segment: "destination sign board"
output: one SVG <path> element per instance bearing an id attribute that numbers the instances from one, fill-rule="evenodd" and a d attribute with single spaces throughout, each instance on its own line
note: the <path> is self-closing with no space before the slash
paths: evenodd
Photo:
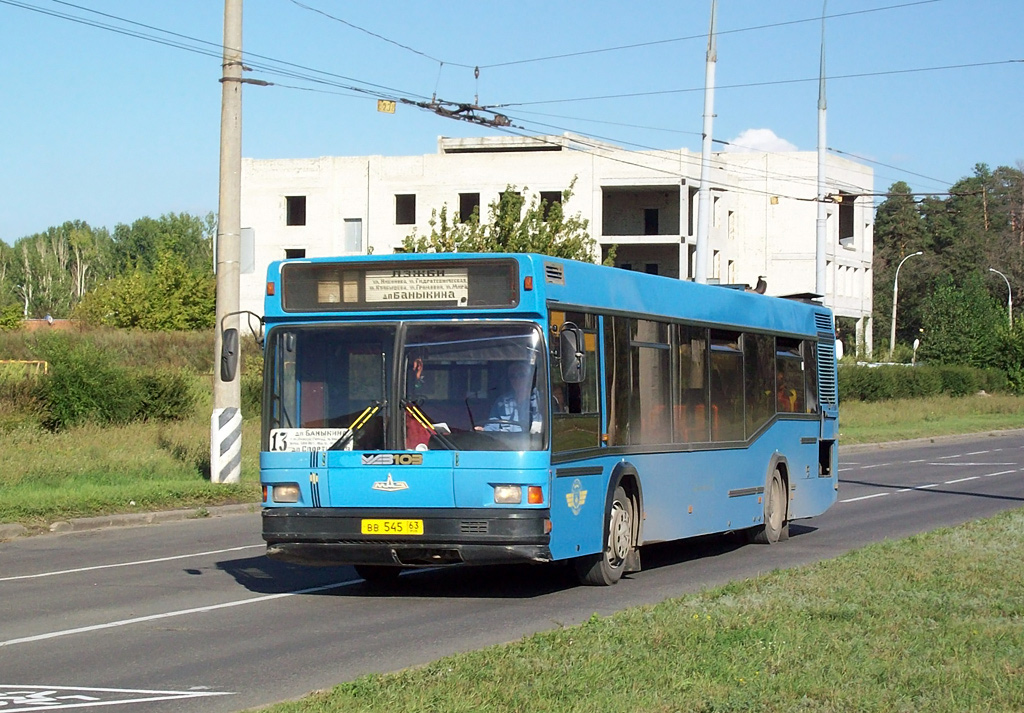
<path id="1" fill-rule="evenodd" d="M 452 302 L 459 305 L 466 305 L 469 294 L 468 269 L 455 267 L 438 267 L 434 268 L 367 270 L 365 274 L 365 300 L 369 303 L 394 302 Z"/>

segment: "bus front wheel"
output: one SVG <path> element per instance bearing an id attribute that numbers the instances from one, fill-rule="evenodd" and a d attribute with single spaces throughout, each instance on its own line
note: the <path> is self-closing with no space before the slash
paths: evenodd
<path id="1" fill-rule="evenodd" d="M 632 500 L 627 495 L 621 484 L 615 490 L 606 512 L 607 529 L 603 551 L 599 553 L 578 558 L 575 562 L 577 576 L 582 584 L 596 586 L 606 586 L 614 584 L 619 580 L 625 570 L 628 558 L 634 548 L 633 535 L 635 514 Z"/>
<path id="2" fill-rule="evenodd" d="M 776 468 L 773 473 L 765 494 L 764 511 L 764 524 L 753 529 L 752 540 L 757 543 L 764 544 L 774 544 L 787 537 L 788 531 L 787 513 L 788 507 L 785 485 L 780 471 Z"/>

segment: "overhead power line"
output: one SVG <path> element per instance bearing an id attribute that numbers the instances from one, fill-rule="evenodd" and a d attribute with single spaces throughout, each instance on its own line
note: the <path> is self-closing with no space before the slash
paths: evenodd
<path id="1" fill-rule="evenodd" d="M 697 92 L 704 92 L 704 86 L 688 88 L 580 97 L 519 102 L 511 102 L 489 105 L 492 109 L 520 106 L 530 106 L 546 104 L 644 97 Z M 826 81 L 869 77 L 971 68 L 1019 63 L 1024 63 L 1024 58 L 994 61 L 897 70 L 889 70 L 828 76 Z M 716 90 L 769 86 L 813 82 L 817 83 L 822 79 L 816 76 L 807 78 L 744 83 L 728 85 L 716 85 Z"/>
<path id="2" fill-rule="evenodd" d="M 581 51 L 496 63 L 479 65 L 480 68 L 495 68 L 597 54 L 627 50 L 694 40 L 707 41 L 707 33 L 703 34 L 649 41 Z M 814 17 L 728 30 L 717 30 L 716 35 L 734 34 L 806 23 L 818 23 L 825 19 L 832 19 L 909 7 L 937 2 L 942 0 L 918 0 L 918 1 L 876 8 L 834 14 L 823 17 L 819 15 Z"/>

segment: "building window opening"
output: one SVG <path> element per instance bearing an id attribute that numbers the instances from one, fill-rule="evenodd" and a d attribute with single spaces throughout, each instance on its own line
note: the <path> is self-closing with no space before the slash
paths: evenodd
<path id="1" fill-rule="evenodd" d="M 416 194 L 395 194 L 395 200 L 396 212 L 395 223 L 398 225 L 414 225 L 416 221 L 415 215 L 416 211 Z"/>
<path id="2" fill-rule="evenodd" d="M 475 211 L 479 218 L 480 200 L 480 193 L 459 193 L 460 203 L 459 211 L 460 215 L 460 222 L 465 223 L 469 222 Z"/>
<path id="3" fill-rule="evenodd" d="M 854 249 L 854 227 L 855 223 L 854 218 L 854 206 L 856 197 L 848 193 L 839 191 L 839 204 L 838 208 L 839 216 L 839 242 L 841 246 L 847 249 Z"/>
<path id="4" fill-rule="evenodd" d="M 286 225 L 291 226 L 302 226 L 306 225 L 306 196 L 286 196 Z"/>
<path id="5" fill-rule="evenodd" d="M 561 206 L 562 200 L 562 193 L 558 191 L 540 191 L 540 198 L 542 207 L 543 221 L 548 222 L 552 207 L 557 204 L 557 205 Z"/>
<path id="6" fill-rule="evenodd" d="M 306 254 L 305 248 L 285 248 L 285 259 L 298 259 L 305 258 Z"/>
<path id="7" fill-rule="evenodd" d="M 659 235 L 659 210 L 655 208 L 644 209 L 644 235 Z"/>

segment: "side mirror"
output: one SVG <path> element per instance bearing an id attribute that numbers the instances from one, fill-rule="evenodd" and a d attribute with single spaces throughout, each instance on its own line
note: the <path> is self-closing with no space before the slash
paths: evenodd
<path id="1" fill-rule="evenodd" d="M 559 362 L 562 381 L 567 384 L 577 384 L 583 381 L 585 373 L 585 354 L 583 349 L 584 337 L 582 330 L 570 322 L 563 326 L 559 336 Z"/>
<path id="2" fill-rule="evenodd" d="M 222 382 L 230 382 L 234 380 L 237 370 L 239 350 L 239 333 L 237 328 L 230 328 L 223 331 L 222 336 L 220 373 Z"/>

